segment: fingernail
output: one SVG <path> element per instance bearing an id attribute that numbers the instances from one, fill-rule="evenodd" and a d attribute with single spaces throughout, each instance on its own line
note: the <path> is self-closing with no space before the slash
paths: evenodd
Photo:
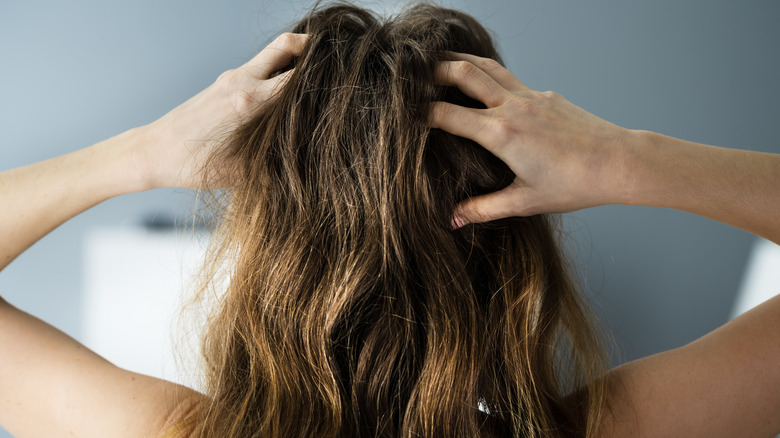
<path id="1" fill-rule="evenodd" d="M 468 223 L 464 217 L 457 215 L 453 215 L 452 219 L 451 220 L 451 224 L 452 230 L 458 229 L 459 228 L 467 224 Z"/>

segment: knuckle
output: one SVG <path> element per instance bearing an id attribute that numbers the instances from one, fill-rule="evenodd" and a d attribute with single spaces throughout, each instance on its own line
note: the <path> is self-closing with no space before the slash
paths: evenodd
<path id="1" fill-rule="evenodd" d="M 441 103 L 436 103 L 432 105 L 429 114 L 429 121 L 435 126 L 439 126 L 441 123 L 449 118 L 451 114 L 451 110 L 450 107 Z"/>
<path id="2" fill-rule="evenodd" d="M 443 108 L 438 104 L 432 104 L 429 110 L 428 117 L 429 120 L 434 123 L 441 119 L 443 115 Z"/>
<path id="3" fill-rule="evenodd" d="M 484 70 L 496 70 L 504 67 L 496 60 L 491 58 L 481 58 L 479 67 L 483 69 Z"/>
<path id="4" fill-rule="evenodd" d="M 512 101 L 514 109 L 518 111 L 525 116 L 537 115 L 538 109 L 535 102 L 530 99 L 519 98 Z"/>
<path id="5" fill-rule="evenodd" d="M 443 118 L 445 118 L 451 116 L 453 112 L 453 108 L 451 105 L 443 104 L 445 103 L 441 103 L 436 105 L 437 111 L 439 115 Z"/>
<path id="6" fill-rule="evenodd" d="M 243 91 L 238 91 L 233 93 L 231 98 L 233 106 L 236 111 L 241 114 L 245 113 L 255 104 L 256 100 L 250 93 Z"/>
<path id="7" fill-rule="evenodd" d="M 294 34 L 290 32 L 285 32 L 281 34 L 276 38 L 276 44 L 283 48 L 290 46 L 294 44 Z"/>
<path id="8" fill-rule="evenodd" d="M 494 132 L 496 136 L 500 143 L 505 143 L 509 141 L 514 135 L 516 128 L 514 124 L 508 119 L 504 117 L 498 117 L 494 119 Z"/>
<path id="9" fill-rule="evenodd" d="M 225 86 L 229 86 L 233 81 L 236 74 L 236 69 L 231 69 L 225 71 L 218 76 L 216 83 Z"/>
<path id="10" fill-rule="evenodd" d="M 551 100 L 558 100 L 561 96 L 557 93 L 553 91 L 548 90 L 541 93 L 546 99 Z"/>
<path id="11" fill-rule="evenodd" d="M 456 61 L 456 66 L 459 73 L 465 77 L 473 76 L 476 72 L 477 68 L 475 65 L 468 61 L 464 61 Z"/>

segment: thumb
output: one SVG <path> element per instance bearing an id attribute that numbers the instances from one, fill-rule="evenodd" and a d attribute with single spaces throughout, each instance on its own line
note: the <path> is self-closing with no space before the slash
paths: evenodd
<path id="1" fill-rule="evenodd" d="M 518 215 L 516 206 L 518 198 L 522 199 L 520 189 L 514 185 L 510 185 L 499 191 L 483 195 L 472 197 L 462 202 L 455 208 L 451 221 L 452 229 L 456 229 L 471 223 L 481 223 L 499 219 Z"/>

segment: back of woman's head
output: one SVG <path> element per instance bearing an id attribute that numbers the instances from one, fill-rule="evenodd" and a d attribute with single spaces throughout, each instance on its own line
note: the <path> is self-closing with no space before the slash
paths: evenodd
<path id="1" fill-rule="evenodd" d="M 450 217 L 459 200 L 507 186 L 515 176 L 502 162 L 473 142 L 425 126 L 431 101 L 445 100 L 471 106 L 480 106 L 453 88 L 436 86 L 433 69 L 451 50 L 499 59 L 489 35 L 474 19 L 460 12 L 422 4 L 386 20 L 354 6 L 339 4 L 315 10 L 291 31 L 310 35 L 286 85 L 232 133 L 210 166 L 234 165 L 238 183 L 232 188 L 217 232 L 213 267 L 230 260 L 230 283 L 210 324 L 204 343 L 209 401 L 192 416 L 208 437 L 382 437 L 507 435 L 552 436 L 585 432 L 586 423 L 593 424 L 600 396 L 598 391 L 566 397 L 570 390 L 597 377 L 603 366 L 601 350 L 581 302 L 566 273 L 548 216 L 518 217 L 451 230 Z"/>

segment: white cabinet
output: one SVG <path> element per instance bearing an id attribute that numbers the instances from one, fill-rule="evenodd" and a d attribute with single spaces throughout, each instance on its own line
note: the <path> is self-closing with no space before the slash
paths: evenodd
<path id="1" fill-rule="evenodd" d="M 191 279 L 200 267 L 207 238 L 205 234 L 198 235 L 192 232 L 147 229 L 139 226 L 95 229 L 86 235 L 84 251 L 84 297 L 83 340 L 86 345 L 116 365 L 129 370 L 193 386 L 192 374 L 196 369 L 190 361 L 196 357 L 191 347 L 198 347 L 198 333 L 188 333 L 189 345 L 180 343 L 181 336 L 176 319 L 184 293 L 191 293 Z M 175 345 L 184 359 L 183 370 L 178 369 L 172 353 Z"/>

